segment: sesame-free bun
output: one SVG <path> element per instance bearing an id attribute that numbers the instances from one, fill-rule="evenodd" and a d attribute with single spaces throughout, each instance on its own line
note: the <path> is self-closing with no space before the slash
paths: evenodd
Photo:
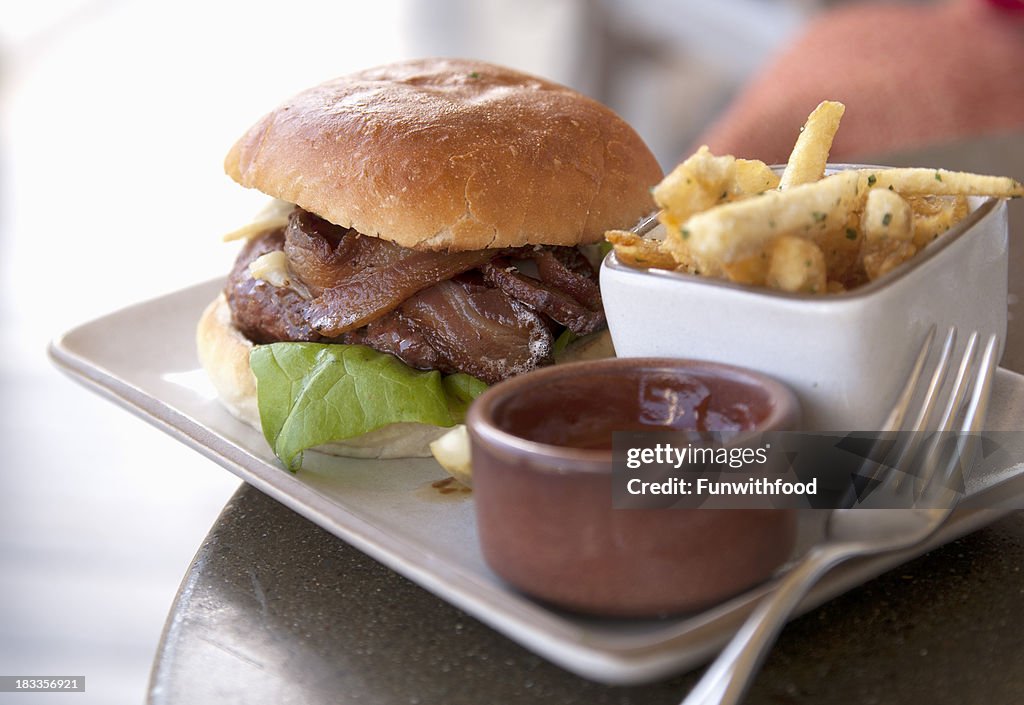
<path id="1" fill-rule="evenodd" d="M 256 392 L 256 380 L 249 366 L 249 353 L 254 345 L 233 326 L 226 298 L 222 294 L 207 306 L 200 319 L 196 334 L 198 356 L 216 391 L 220 401 L 234 416 L 257 429 L 261 429 Z M 429 443 L 451 429 L 424 424 L 404 422 L 388 425 L 352 439 L 317 446 L 315 450 L 333 455 L 363 458 L 430 457 Z"/>
<path id="2" fill-rule="evenodd" d="M 411 248 L 456 251 L 535 244 L 574 245 L 599 241 L 606 230 L 628 227 L 655 208 L 648 189 L 662 179 L 662 171 L 639 135 L 610 109 L 566 87 L 533 76 L 483 62 L 452 59 L 427 59 L 391 64 L 344 76 L 304 91 L 261 119 L 235 144 L 224 161 L 227 173 L 241 184 L 295 204 L 334 223 Z"/>

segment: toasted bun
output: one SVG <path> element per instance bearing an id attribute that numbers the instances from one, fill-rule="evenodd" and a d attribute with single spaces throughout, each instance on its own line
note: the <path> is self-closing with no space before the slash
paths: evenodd
<path id="1" fill-rule="evenodd" d="M 264 117 L 233 146 L 225 161 L 226 172 L 239 183 L 295 204 L 336 224 L 412 248 L 455 251 L 534 244 L 574 245 L 598 241 L 608 229 L 628 227 L 655 208 L 648 189 L 662 179 L 662 171 L 639 135 L 610 109 L 561 85 L 508 69 L 478 61 L 431 59 L 392 64 L 347 75 L 303 92 Z"/>
<path id="2" fill-rule="evenodd" d="M 225 297 L 223 293 L 207 306 L 200 319 L 196 334 L 197 351 L 200 362 L 211 381 L 221 401 L 235 417 L 257 428 L 261 428 L 256 395 L 256 380 L 249 366 L 249 354 L 253 346 L 232 324 L 230 310 Z"/>
<path id="3" fill-rule="evenodd" d="M 249 355 L 253 344 L 231 324 L 231 313 L 224 296 L 220 295 L 205 309 L 197 327 L 197 349 L 200 362 L 214 386 L 222 403 L 236 417 L 257 429 L 261 428 L 256 395 L 256 380 L 249 366 Z M 400 423 L 383 427 L 360 437 L 319 446 L 314 450 L 340 456 L 370 458 L 430 457 L 428 444 L 451 429 L 416 423 Z"/>

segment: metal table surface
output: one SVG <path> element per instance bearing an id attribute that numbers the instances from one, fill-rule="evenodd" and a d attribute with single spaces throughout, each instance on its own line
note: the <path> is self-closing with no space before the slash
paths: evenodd
<path id="1" fill-rule="evenodd" d="M 589 682 L 550 664 L 371 559 L 251 487 L 243 486 L 226 506 L 189 569 L 172 608 L 152 674 L 149 701 L 152 705 L 192 705 L 198 703 L 485 703 L 677 703 L 700 674 L 696 672 L 647 686 L 611 687 Z M 1017 511 L 989 527 L 918 558 L 810 612 L 787 626 L 747 698 L 748 703 L 894 703 L 923 700 L 933 703 L 1020 703 L 1024 696 L 1024 514 Z M 1024 134 L 971 141 L 907 154 L 882 156 L 864 162 L 944 167 L 1014 175 L 1024 175 Z M 1024 201 L 1011 202 L 1010 328 L 1002 366 L 1024 372 Z"/>

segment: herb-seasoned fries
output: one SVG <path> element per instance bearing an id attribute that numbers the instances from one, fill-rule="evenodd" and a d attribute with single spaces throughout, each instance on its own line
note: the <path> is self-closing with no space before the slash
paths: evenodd
<path id="1" fill-rule="evenodd" d="M 858 173 L 851 171 L 830 176 L 815 182 L 792 187 L 785 191 L 767 191 L 756 197 L 733 202 L 694 214 L 666 237 L 665 245 L 669 250 L 688 249 L 700 260 L 717 261 L 728 263 L 758 254 L 780 235 L 810 235 L 845 226 L 849 215 L 859 203 Z"/>
<path id="2" fill-rule="evenodd" d="M 970 195 L 1003 198 L 1020 197 L 1024 192 L 1021 183 L 1009 177 L 990 176 L 928 168 L 892 168 L 877 170 L 861 170 L 865 185 L 871 188 L 891 189 L 903 195 L 947 195 L 956 196 Z"/>
<path id="3" fill-rule="evenodd" d="M 812 112 L 801 130 L 780 181 L 779 189 L 783 190 L 796 185 L 817 181 L 824 176 L 828 155 L 845 109 L 844 104 L 833 101 L 823 101 Z"/>
<path id="4" fill-rule="evenodd" d="M 614 245 L 617 257 L 625 264 L 636 267 L 647 268 L 676 269 L 677 263 L 671 254 L 661 249 L 658 241 L 645 238 L 628 231 L 607 231 L 604 238 Z"/>
<path id="5" fill-rule="evenodd" d="M 968 214 L 967 195 L 1014 199 L 1024 195 L 1024 186 L 1012 178 L 980 175 L 936 169 L 910 168 L 846 170 L 824 177 L 828 154 L 845 108 L 840 102 L 824 101 L 809 115 L 780 179 L 763 162 L 713 155 L 705 146 L 673 170 L 653 191 L 666 239 L 654 240 L 619 231 L 606 234 L 621 261 L 631 266 L 670 269 L 790 292 L 825 294 L 845 291 L 880 277 L 906 261 Z"/>
<path id="6" fill-rule="evenodd" d="M 875 279 L 911 258 L 917 251 L 917 247 L 914 243 L 914 220 L 911 206 L 896 192 L 885 189 L 869 191 L 861 220 L 861 227 L 864 239 L 861 253 L 865 271 L 869 279 Z"/>
<path id="7" fill-rule="evenodd" d="M 697 152 L 677 167 L 652 190 L 656 202 L 673 220 L 680 221 L 720 203 L 726 203 L 777 187 L 780 178 L 763 162 L 739 159 L 729 156 L 716 157 L 705 147 L 701 147 Z"/>
<path id="8" fill-rule="evenodd" d="M 768 286 L 785 291 L 809 293 L 820 293 L 825 291 L 827 286 L 825 258 L 821 249 L 808 239 L 790 235 L 782 235 L 773 243 L 768 274 L 766 281 Z"/>
<path id="9" fill-rule="evenodd" d="M 966 197 L 962 195 L 954 196 L 929 196 L 908 196 L 907 201 L 911 204 L 914 218 L 914 242 L 917 247 L 923 247 L 961 220 L 968 212 L 968 205 Z"/>

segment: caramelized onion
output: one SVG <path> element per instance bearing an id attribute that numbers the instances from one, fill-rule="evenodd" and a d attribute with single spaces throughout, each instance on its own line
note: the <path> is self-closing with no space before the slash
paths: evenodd
<path id="1" fill-rule="evenodd" d="M 426 339 L 456 368 L 490 384 L 531 370 L 550 359 L 553 343 L 552 333 L 542 318 L 528 307 L 480 281 L 475 282 L 466 277 L 438 284 L 415 295 L 402 305 L 401 313 L 413 322 Z"/>
<path id="2" fill-rule="evenodd" d="M 482 268 L 485 279 L 510 297 L 519 300 L 536 311 L 547 315 L 553 320 L 579 335 L 584 335 L 600 329 L 605 323 L 603 309 L 591 310 L 570 296 L 544 283 L 522 274 L 507 260 L 498 257 Z"/>
<path id="3" fill-rule="evenodd" d="M 361 327 L 393 311 L 405 300 L 417 292 L 487 262 L 496 254 L 492 251 L 477 251 L 457 253 L 423 252 L 404 248 L 379 238 L 363 236 L 355 231 L 334 225 L 308 212 L 298 210 L 289 218 L 285 247 L 291 270 L 307 287 L 314 298 L 306 310 L 306 319 L 312 329 L 325 337 L 333 338 Z"/>
<path id="4" fill-rule="evenodd" d="M 335 337 L 347 331 L 361 327 L 395 309 L 405 300 L 419 291 L 488 262 L 495 255 L 486 251 L 475 251 L 449 254 L 445 253 L 419 252 L 410 250 L 408 255 L 386 266 L 364 270 L 325 290 L 311 302 L 307 310 L 306 318 L 312 328 L 325 337 Z"/>
<path id="5" fill-rule="evenodd" d="M 598 329 L 605 323 L 596 273 L 576 248 L 537 246 L 456 253 L 421 252 L 338 226 L 297 208 L 290 214 L 287 226 L 249 242 L 237 261 L 226 291 L 236 324 L 252 341 L 301 340 L 363 344 L 394 355 L 412 367 L 450 372 L 462 371 L 492 383 L 550 362 L 556 322 L 581 335 Z M 254 279 L 247 265 L 259 256 L 284 249 L 289 277 L 275 283 Z M 511 260 L 532 260 L 536 265 L 536 276 L 526 276 Z"/>
<path id="6" fill-rule="evenodd" d="M 531 257 L 536 263 L 541 280 L 553 287 L 567 293 L 588 309 L 592 311 L 603 311 L 602 301 L 598 284 L 593 270 L 586 258 L 575 248 L 560 247 L 537 249 Z"/>
<path id="7" fill-rule="evenodd" d="M 364 270 L 388 266 L 408 255 L 411 251 L 379 238 L 363 236 L 356 231 L 338 226 L 300 209 L 296 209 L 291 215 L 286 229 L 284 250 L 288 258 L 291 271 L 307 288 L 313 296 L 318 296 L 326 289 L 336 285 Z"/>

